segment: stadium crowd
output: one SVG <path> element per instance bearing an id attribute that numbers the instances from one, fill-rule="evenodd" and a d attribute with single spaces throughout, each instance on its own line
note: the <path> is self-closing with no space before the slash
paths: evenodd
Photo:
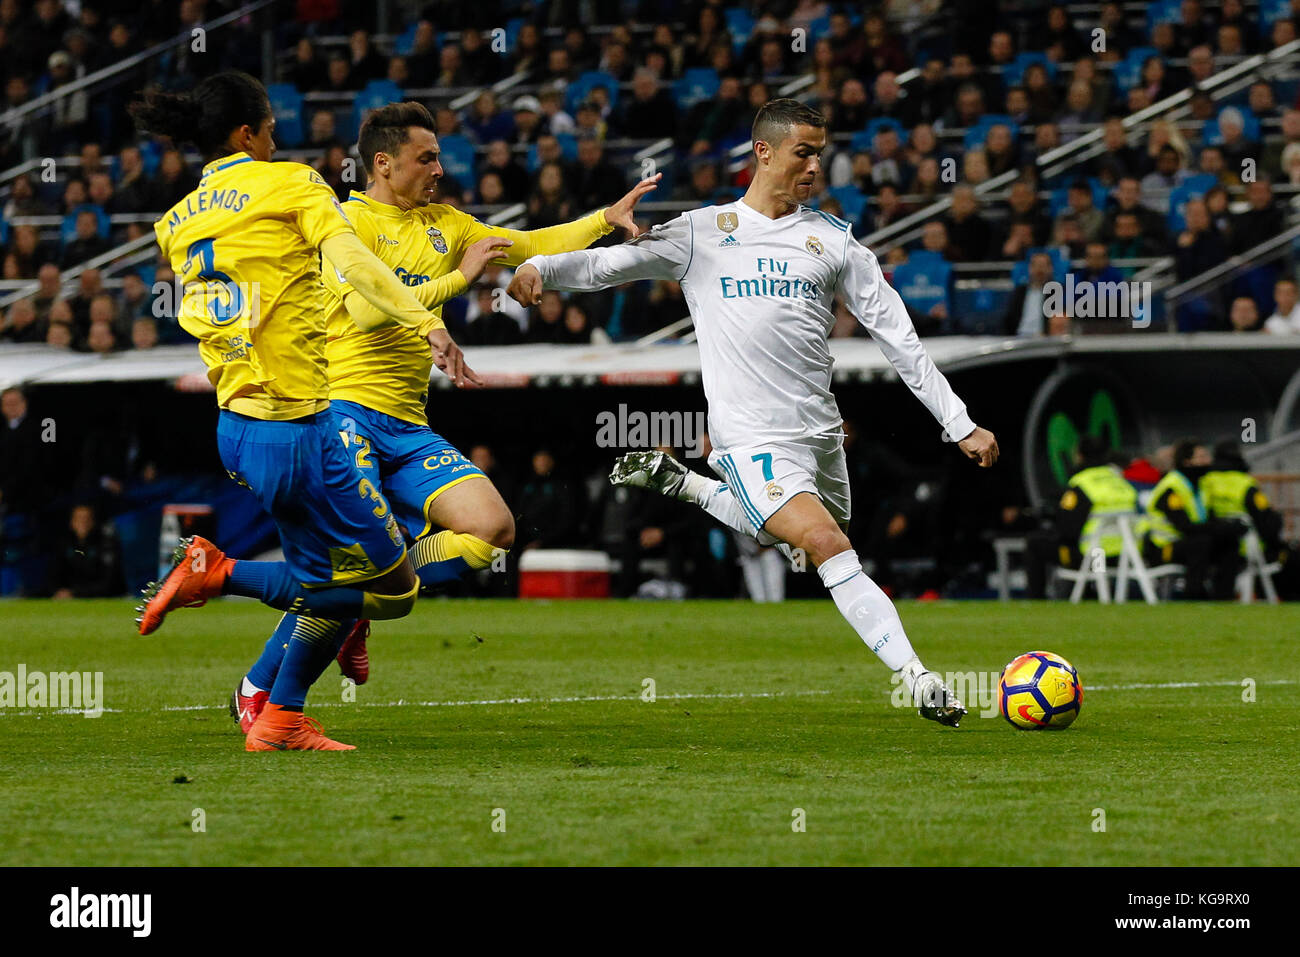
<path id="1" fill-rule="evenodd" d="M 614 200 L 644 170 L 634 156 L 658 140 L 672 143 L 651 155 L 666 181 L 653 199 L 688 206 L 735 198 L 749 181 L 743 148 L 757 106 L 790 84 L 829 115 L 833 140 L 813 204 L 851 221 L 859 237 L 889 227 L 941 197 L 952 201 L 908 243 L 885 242 L 880 253 L 924 334 L 967 332 L 1049 336 L 1070 329 L 1066 314 L 1043 315 L 1041 283 L 1071 274 L 1076 298 L 1092 283 L 1124 281 L 1156 257 L 1173 256 L 1177 278 L 1191 278 L 1283 230 L 1300 183 L 1300 87 L 1294 74 L 1258 78 L 1238 94 L 1216 101 L 1203 85 L 1250 53 L 1269 51 L 1296 39 L 1300 0 L 1153 3 L 1142 14 L 1115 1 L 1097 5 L 919 0 L 874 4 L 693 2 L 391 5 L 406 17 L 397 33 L 377 36 L 374 4 L 319 0 L 294 4 L 295 17 L 277 24 L 278 57 L 271 89 L 282 155 L 312 163 L 343 198 L 360 184 L 350 151 L 365 104 L 413 96 L 435 110 L 446 173 L 440 199 L 486 217 L 519 203 L 526 227 L 548 226 Z M 66 97 L 52 113 L 33 113 L 6 128 L 0 168 L 65 155 L 53 183 L 38 165 L 1 184 L 3 279 L 40 281 L 40 290 L 6 308 L 0 339 L 100 352 L 187 341 L 151 290 L 173 278 L 159 261 L 66 275 L 122 243 L 147 235 L 154 219 L 196 184 L 197 159 L 135 135 L 124 109 L 131 92 L 150 82 L 179 89 L 222 67 L 262 72 L 251 22 L 212 31 L 203 54 L 182 42 L 128 70 L 127 82 Z M 228 8 L 213 2 L 86 3 L 0 1 L 0 65 L 9 109 L 178 35 Z M 509 283 L 508 270 L 494 270 L 447 310 L 450 325 L 469 345 L 628 339 L 659 326 L 658 316 L 686 313 L 674 284 L 640 284 L 601 297 L 553 297 L 529 313 L 490 292 Z M 1179 329 L 1300 332 L 1294 296 L 1277 290 L 1278 279 L 1295 279 L 1291 258 L 1261 267 L 1178 307 Z M 1188 116 L 1129 133 L 1121 119 L 1185 88 L 1192 91 Z M 999 264 L 986 274 L 1015 282 L 995 298 L 958 299 L 953 266 Z M 1039 156 L 1099 129 L 1105 150 L 1048 176 L 1037 163 Z M 1015 181 L 988 196 L 975 187 L 1008 172 Z M 601 27 L 576 26 L 578 11 L 591 8 Z M 836 335 L 864 334 L 846 313 Z M 518 81 L 507 94 L 486 87 L 507 77 Z M 1132 327 L 1130 323 L 1094 324 L 1084 331 Z"/>
<path id="2" fill-rule="evenodd" d="M 417 98 L 434 111 L 445 172 L 438 199 L 486 219 L 515 207 L 511 221 L 532 229 L 556 224 L 617 199 L 652 163 L 665 179 L 644 212 L 649 221 L 741 195 L 750 179 L 745 147 L 757 107 L 780 92 L 793 92 L 829 115 L 831 140 L 812 204 L 850 221 L 859 238 L 890 228 L 941 199 L 950 203 L 923 222 L 915 239 L 872 242 L 924 335 L 981 332 L 1019 337 L 1133 329 L 1133 322 L 1080 324 L 1044 308 L 1045 284 L 1071 277 L 1076 296 L 1100 282 L 1124 282 L 1157 258 L 1172 257 L 1178 279 L 1196 277 L 1291 225 L 1300 188 L 1300 84 L 1295 69 L 1260 74 L 1237 94 L 1216 100 L 1210 81 L 1246 57 L 1293 43 L 1300 28 L 1300 0 L 1072 4 L 1011 0 L 892 0 L 857 5 L 798 0 L 747 3 L 689 0 L 390 3 L 387 34 L 371 0 L 302 0 L 280 5 L 270 88 L 281 156 L 311 163 L 342 198 L 359 188 L 353 142 L 366 105 Z M 124 109 L 133 92 L 152 82 L 179 90 L 220 69 L 237 68 L 265 76 L 257 16 L 209 32 L 202 52 L 193 50 L 193 29 L 236 6 L 214 0 L 0 0 L 0 66 L 9 111 L 0 145 L 0 278 L 24 287 L 4 308 L 0 341 L 104 353 L 192 341 L 163 306 L 174 275 L 159 257 L 119 249 L 150 235 L 153 221 L 197 184 L 198 157 L 135 134 Z M 544 450 L 533 450 L 512 475 L 492 474 L 539 541 L 597 544 L 619 554 L 654 553 L 674 568 L 732 553 L 715 535 L 679 534 L 671 503 L 627 502 Z M 548 294 L 531 310 L 502 295 L 511 271 L 495 266 L 444 312 L 453 335 L 466 346 L 629 340 L 688 314 L 676 282 L 637 283 L 593 295 Z M 104 469 L 98 447 L 68 491 L 87 510 L 66 509 L 54 524 L 66 538 L 42 544 L 55 572 L 40 588 L 82 594 L 59 577 L 90 579 L 90 594 L 122 573 L 67 556 L 112 555 L 113 483 L 137 481 L 161 464 L 142 455 Z M 1181 329 L 1300 334 L 1295 262 L 1288 253 L 1182 304 L 1169 321 Z M 869 553 L 891 562 L 892 543 L 916 538 L 915 554 L 945 553 L 936 503 L 944 482 L 864 443 L 861 474 L 887 477 L 889 505 L 862 517 Z M 160 44 L 163 52 L 133 62 L 119 83 L 65 95 L 53 110 L 34 109 L 37 98 Z M 1127 128 L 1124 119 L 1184 89 L 1191 92 L 1188 115 Z M 1041 157 L 1096 132 L 1104 149 L 1049 173 Z M 25 442 L 26 398 L 6 392 L 6 449 Z M 961 571 L 947 566 L 921 571 L 910 587 L 920 594 L 939 590 Z M 958 274 L 987 280 L 989 295 L 972 299 L 955 287 Z M 842 307 L 834 336 L 866 334 Z M 6 484 L 10 513 L 27 492 Z M 1007 186 L 986 192 L 980 184 L 1006 174 Z"/>

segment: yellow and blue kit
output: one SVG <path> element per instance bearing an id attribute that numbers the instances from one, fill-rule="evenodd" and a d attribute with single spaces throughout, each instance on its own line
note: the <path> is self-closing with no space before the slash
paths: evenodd
<path id="1" fill-rule="evenodd" d="M 326 260 L 323 266 L 325 286 L 333 294 L 328 312 L 326 349 L 331 406 L 339 421 L 339 431 L 349 436 L 357 467 L 388 497 L 401 525 L 412 538 L 420 538 L 432 529 L 427 516 L 429 504 L 450 487 L 484 474 L 426 423 L 426 404 L 433 363 L 426 330 L 395 327 L 365 332 L 352 321 L 344 302 L 352 287 Z M 513 241 L 497 261 L 516 266 L 532 255 L 575 251 L 613 231 L 602 210 L 572 222 L 529 232 L 486 225 L 468 214 L 442 203 L 409 210 L 378 202 L 364 193 L 353 192 L 344 206 L 361 240 L 432 310 L 431 321 L 441 322 L 441 304 L 467 290 L 467 281 L 457 268 L 465 251 L 478 240 L 494 235 Z"/>
<path id="2" fill-rule="evenodd" d="M 327 239 L 354 229 L 331 190 L 314 170 L 301 164 L 260 162 L 242 152 L 206 164 L 198 187 L 173 206 L 154 227 L 160 246 L 185 290 L 179 310 L 180 325 L 196 337 L 221 409 L 218 430 L 219 453 L 229 475 L 252 491 L 277 524 L 288 566 L 297 580 L 309 586 L 360 582 L 386 573 L 403 559 L 406 546 L 379 488 L 357 472 L 330 412 L 326 362 L 326 309 L 330 299 L 321 281 L 318 249 Z"/>

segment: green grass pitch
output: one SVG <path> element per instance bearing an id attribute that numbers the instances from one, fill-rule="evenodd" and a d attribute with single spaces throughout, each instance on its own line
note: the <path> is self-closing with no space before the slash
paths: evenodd
<path id="1" fill-rule="evenodd" d="M 0 708 L 4 794 L 0 804 L 0 865 L 582 864 L 1162 865 L 1292 864 L 1300 854 L 1294 811 L 1298 608 L 1230 605 L 902 604 L 904 624 L 927 665 L 941 672 L 997 672 L 1013 655 L 1042 648 L 1064 655 L 1077 666 L 1088 693 L 1078 722 L 1063 732 L 1016 732 L 1002 718 L 970 715 L 960 730 L 942 728 L 890 703 L 889 673 L 847 628 L 829 601 L 764 605 L 713 603 L 423 601 L 409 620 L 378 624 L 371 639 L 372 677 L 347 703 L 336 665 L 314 687 L 307 710 L 357 752 L 248 754 L 225 706 L 230 690 L 260 648 L 277 615 L 253 603 L 229 600 L 175 613 L 154 637 L 135 637 L 127 601 L 0 604 L 0 671 L 103 671 L 105 715 L 95 718 L 37 709 Z M 641 700 L 650 677 L 657 700 Z"/>

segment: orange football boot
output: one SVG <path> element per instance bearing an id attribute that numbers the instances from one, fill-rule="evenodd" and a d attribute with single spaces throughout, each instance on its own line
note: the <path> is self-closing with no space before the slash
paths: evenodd
<path id="1" fill-rule="evenodd" d="M 246 741 L 246 752 L 299 750 L 336 751 L 355 750 L 354 746 L 332 740 L 324 736 L 319 722 L 306 716 L 300 711 L 290 711 L 272 703 L 267 703 L 247 734 Z"/>
<path id="2" fill-rule="evenodd" d="M 149 635 L 160 627 L 167 613 L 178 608 L 200 607 L 210 598 L 220 595 L 235 563 L 213 544 L 200 536 L 193 536 L 181 540 L 174 551 L 172 570 L 162 582 L 151 582 L 142 592 L 145 600 L 136 610 L 142 614 L 136 620 L 141 635 Z"/>
<path id="3" fill-rule="evenodd" d="M 354 626 L 340 647 L 337 658 L 342 674 L 354 681 L 355 685 L 362 685 L 368 680 L 369 668 L 368 650 L 366 644 L 370 629 L 370 620 L 361 618 Z"/>

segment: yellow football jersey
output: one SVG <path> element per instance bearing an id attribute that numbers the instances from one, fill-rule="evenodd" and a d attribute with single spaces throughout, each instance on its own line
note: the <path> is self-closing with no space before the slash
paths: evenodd
<path id="1" fill-rule="evenodd" d="M 486 236 L 500 236 L 514 241 L 498 260 L 516 266 L 533 255 L 579 250 L 612 231 L 602 210 L 572 222 L 534 231 L 522 231 L 486 225 L 468 214 L 442 203 L 406 211 L 354 191 L 345 206 L 360 238 L 431 311 L 431 317 L 441 317 L 441 302 L 465 291 L 464 276 L 454 276 L 465 249 Z M 423 425 L 432 364 L 427 332 L 394 326 L 365 333 L 352 322 L 342 301 L 351 289 L 344 277 L 326 261 L 323 266 L 324 284 L 332 295 L 328 313 L 327 359 L 330 397 L 350 401 L 410 423 Z"/>
<path id="2" fill-rule="evenodd" d="M 314 169 L 294 162 L 259 162 L 240 152 L 205 165 L 199 186 L 168 211 L 154 227 L 160 245 L 184 289 L 179 311 L 180 326 L 200 340 L 199 350 L 221 406 L 259 419 L 293 419 L 316 412 L 328 405 L 325 346 L 325 312 L 329 298 L 321 281 L 318 246 L 329 237 L 353 229 L 334 194 Z"/>

